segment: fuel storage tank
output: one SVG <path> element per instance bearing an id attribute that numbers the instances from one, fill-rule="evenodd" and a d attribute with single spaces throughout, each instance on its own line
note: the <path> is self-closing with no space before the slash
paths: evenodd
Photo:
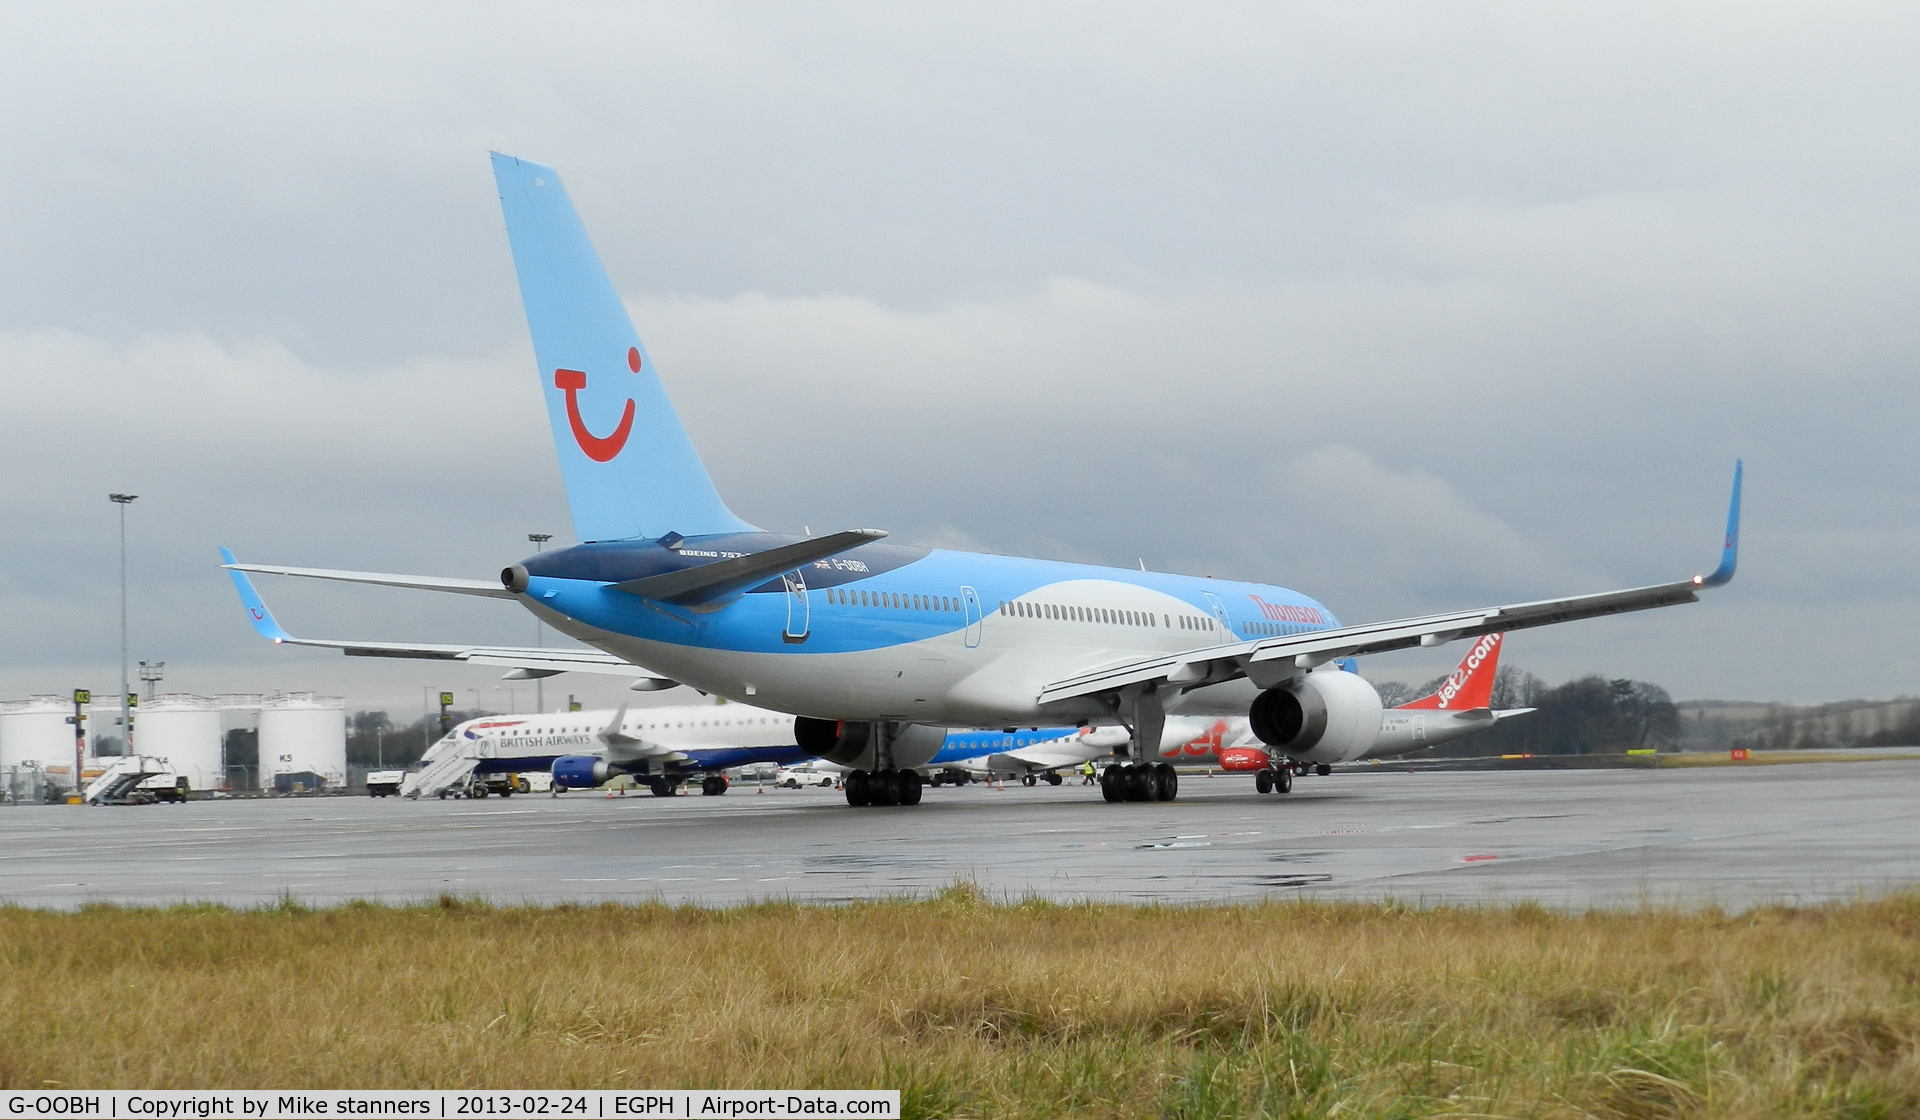
<path id="1" fill-rule="evenodd" d="M 134 746 L 139 755 L 166 758 L 174 772 L 187 780 L 192 790 L 219 789 L 225 785 L 222 752 L 221 704 L 212 698 L 187 694 L 166 694 L 142 701 L 136 712 L 134 726 Z"/>
<path id="2" fill-rule="evenodd" d="M 0 702 L 0 769 L 36 764 L 46 771 L 49 781 L 71 789 L 75 744 L 74 727 L 66 721 L 75 711 L 69 698 L 57 695 L 37 695 L 25 700 Z"/>
<path id="3" fill-rule="evenodd" d="M 312 775 L 327 787 L 340 788 L 346 783 L 346 742 L 344 698 L 305 692 L 271 694 L 261 699 L 258 727 L 261 786 L 271 789 L 300 785 L 312 792 L 312 782 L 300 776 Z M 284 774 L 287 780 L 275 781 Z"/>

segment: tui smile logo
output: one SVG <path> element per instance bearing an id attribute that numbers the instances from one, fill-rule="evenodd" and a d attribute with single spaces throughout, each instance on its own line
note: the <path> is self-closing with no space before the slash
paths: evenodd
<path id="1" fill-rule="evenodd" d="M 628 397 L 620 423 L 610 435 L 603 437 L 595 436 L 588 428 L 580 410 L 578 393 L 587 386 L 587 375 L 583 370 L 555 369 L 554 386 L 564 391 L 569 422 L 572 433 L 581 450 L 595 462 L 609 462 L 621 453 L 631 433 L 636 408 L 634 400 Z M 627 358 L 630 371 L 638 373 L 642 364 L 638 348 L 629 348 Z"/>

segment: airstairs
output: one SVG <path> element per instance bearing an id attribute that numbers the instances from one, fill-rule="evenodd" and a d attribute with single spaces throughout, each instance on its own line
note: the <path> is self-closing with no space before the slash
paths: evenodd
<path id="1" fill-rule="evenodd" d="M 118 758 L 87 786 L 83 794 L 84 802 L 91 804 L 111 804 L 150 803 L 161 798 L 143 788 L 142 784 L 156 778 L 171 779 L 174 773 L 167 759 L 154 756 L 135 755 Z M 172 792 L 170 781 L 163 784 L 170 799 Z"/>
<path id="2" fill-rule="evenodd" d="M 461 796 L 484 796 L 484 785 L 474 773 L 481 762 L 497 756 L 495 741 L 490 739 L 460 740 L 449 737 L 436 746 L 423 761 L 421 769 L 409 772 L 403 780 L 400 792 L 402 797 L 409 798 Z"/>

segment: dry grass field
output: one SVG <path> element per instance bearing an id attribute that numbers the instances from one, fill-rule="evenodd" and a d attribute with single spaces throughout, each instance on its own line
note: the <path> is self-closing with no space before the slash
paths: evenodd
<path id="1" fill-rule="evenodd" d="M 1752 752 L 1747 759 L 1735 760 L 1725 751 L 1657 755 L 1657 765 L 1663 768 L 1686 768 L 1708 766 L 1762 766 L 1766 765 L 1896 761 L 1906 761 L 1920 758 L 1920 752 L 1913 749 L 1889 749 L 1854 748 L 1842 751 L 1765 750 Z"/>
<path id="2" fill-rule="evenodd" d="M 724 910 L 664 907 L 498 908 L 451 899 L 423 908 L 86 910 L 71 914 L 0 908 L 0 1087 L 896 1087 L 917 1116 L 1204 1116 L 1920 1117 L 1920 895 L 1807 909 L 1559 914 L 1533 906 L 1445 909 L 1297 902 L 1194 908 L 989 903 L 962 885 L 935 899 L 826 907 L 774 904 Z"/>

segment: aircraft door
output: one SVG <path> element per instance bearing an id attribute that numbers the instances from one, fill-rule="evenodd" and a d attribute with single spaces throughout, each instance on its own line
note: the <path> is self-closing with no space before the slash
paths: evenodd
<path id="1" fill-rule="evenodd" d="M 1211 612 L 1220 625 L 1224 634 L 1230 637 L 1238 637 L 1237 633 L 1231 622 L 1222 602 L 1213 592 L 1203 592 L 1210 607 Z"/>
<path id="2" fill-rule="evenodd" d="M 810 625 L 810 601 L 802 572 L 797 570 L 783 574 L 782 579 L 786 592 L 787 617 L 786 626 L 782 636 L 783 642 L 790 644 L 802 643 L 807 639 Z"/>
<path id="3" fill-rule="evenodd" d="M 978 647 L 981 637 L 983 616 L 980 601 L 974 589 L 968 585 L 960 588 L 966 622 L 964 634 L 964 645 L 970 649 Z"/>

